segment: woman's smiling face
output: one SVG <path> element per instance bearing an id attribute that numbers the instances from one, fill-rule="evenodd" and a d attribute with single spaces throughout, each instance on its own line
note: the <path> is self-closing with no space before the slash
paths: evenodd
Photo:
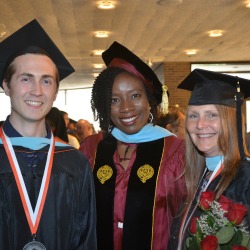
<path id="1" fill-rule="evenodd" d="M 220 150 L 218 146 L 218 140 L 220 132 L 221 124 L 221 119 L 218 111 L 215 105 L 206 105 L 196 106 L 190 105 L 187 110 L 186 123 L 186 127 L 189 134 L 194 144 L 198 149 L 199 151 L 203 152 L 205 156 L 211 157 L 212 156 L 216 156 L 220 154 Z"/>
<path id="2" fill-rule="evenodd" d="M 112 90 L 111 113 L 111 119 L 115 126 L 122 131 L 127 134 L 133 134 L 139 132 L 142 128 L 142 127 L 148 123 L 149 116 L 150 112 L 150 106 L 145 88 L 143 81 L 139 78 L 132 75 L 128 73 L 120 73 L 115 79 L 114 84 Z"/>

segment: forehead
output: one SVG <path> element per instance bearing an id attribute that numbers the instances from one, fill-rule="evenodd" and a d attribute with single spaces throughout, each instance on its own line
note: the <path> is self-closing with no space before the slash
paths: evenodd
<path id="1" fill-rule="evenodd" d="M 114 81 L 113 87 L 113 91 L 116 89 L 127 90 L 140 89 L 145 90 L 145 87 L 143 81 L 139 78 L 138 77 L 126 72 L 120 73 L 122 74 L 117 75 Z"/>
<path id="2" fill-rule="evenodd" d="M 56 74 L 57 70 L 56 66 L 54 63 L 48 56 L 40 54 L 23 54 L 25 55 L 21 55 L 15 58 L 11 64 L 12 65 L 14 65 L 16 69 L 21 70 L 38 70 L 42 72 L 45 71 L 51 74 Z"/>
<path id="3" fill-rule="evenodd" d="M 86 121 L 81 121 L 77 123 L 78 128 L 79 127 L 83 127 L 81 128 L 86 127 L 91 125 Z"/>
<path id="4" fill-rule="evenodd" d="M 190 105 L 188 106 L 188 110 L 186 111 L 191 112 L 193 111 L 198 112 L 202 112 L 213 111 L 217 111 L 217 109 L 215 105 L 213 104 L 209 104 L 205 105 Z"/>

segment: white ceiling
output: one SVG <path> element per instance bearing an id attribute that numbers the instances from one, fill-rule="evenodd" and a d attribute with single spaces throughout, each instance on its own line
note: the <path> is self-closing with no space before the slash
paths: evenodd
<path id="1" fill-rule="evenodd" d="M 98 49 L 106 49 L 115 40 L 126 46 L 145 61 L 152 60 L 154 69 L 160 62 L 167 61 L 214 62 L 248 62 L 250 58 L 250 8 L 246 8 L 243 0 L 123 0 L 115 1 L 117 5 L 114 10 L 101 10 L 96 7 L 97 1 L 89 0 L 0 0 L 0 22 L 6 26 L 7 33 L 0 40 L 2 40 L 25 24 L 36 18 L 75 68 L 76 72 L 61 82 L 61 89 L 88 87 L 92 85 L 94 80 L 93 72 L 101 72 L 93 68 L 93 63 L 102 63 L 101 56 L 93 56 L 91 51 Z M 212 29 L 220 29 L 225 31 L 224 36 L 216 38 L 209 38 L 207 32 Z M 111 32 L 110 38 L 95 38 L 92 33 L 97 30 L 107 30 Z M 198 49 L 198 54 L 189 57 L 183 52 L 188 49 Z"/>

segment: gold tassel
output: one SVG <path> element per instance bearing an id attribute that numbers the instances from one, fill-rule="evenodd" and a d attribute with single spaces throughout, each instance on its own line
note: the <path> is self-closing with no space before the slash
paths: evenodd
<path id="1" fill-rule="evenodd" d="M 168 100 L 168 96 L 167 92 L 168 88 L 166 85 L 163 85 L 162 88 L 163 93 L 162 94 L 162 100 L 160 106 L 160 114 L 163 115 L 169 114 L 168 113 L 168 108 L 169 104 Z"/>

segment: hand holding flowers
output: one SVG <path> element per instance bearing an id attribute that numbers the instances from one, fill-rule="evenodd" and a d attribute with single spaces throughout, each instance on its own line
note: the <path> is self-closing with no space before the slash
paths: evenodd
<path id="1" fill-rule="evenodd" d="M 234 203 L 233 201 L 222 195 L 220 197 L 218 201 L 215 201 L 215 193 L 211 191 L 207 191 L 202 193 L 200 199 L 199 207 L 202 211 L 200 217 L 192 217 L 191 224 L 189 230 L 191 236 L 187 238 L 186 243 L 187 249 L 191 250 L 195 250 L 199 249 L 204 250 L 214 250 L 218 249 L 223 250 L 223 249 L 230 250 L 230 249 L 237 250 L 245 250 L 250 249 L 250 235 L 248 231 L 248 225 L 245 223 L 244 218 L 247 212 L 247 208 L 243 205 L 238 203 Z"/>

